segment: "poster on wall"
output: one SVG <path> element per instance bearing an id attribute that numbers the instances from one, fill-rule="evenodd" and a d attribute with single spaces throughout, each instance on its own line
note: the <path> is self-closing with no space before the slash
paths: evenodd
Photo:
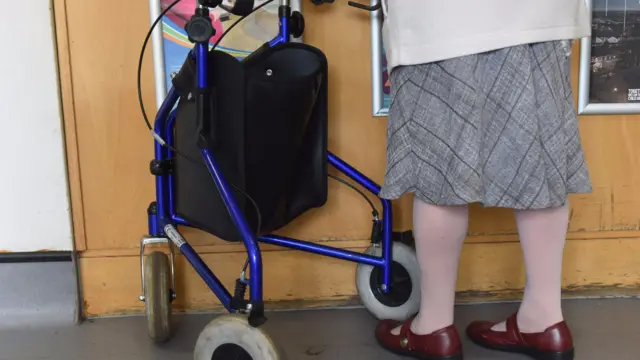
<path id="1" fill-rule="evenodd" d="M 383 63 L 382 72 L 383 103 L 383 107 L 382 110 L 387 114 L 390 104 L 390 81 L 387 63 L 386 55 L 384 51 L 384 46 L 382 52 L 382 59 Z"/>
<path id="2" fill-rule="evenodd" d="M 371 35 L 372 81 L 373 90 L 372 95 L 373 116 L 387 116 L 390 104 L 390 87 L 389 76 L 386 57 L 382 39 L 382 30 L 383 14 L 382 10 L 378 10 L 371 13 Z"/>
<path id="3" fill-rule="evenodd" d="M 589 0 L 590 5 L 592 36 L 581 41 L 581 54 L 579 98 L 579 114 L 640 114 L 640 3 L 635 0 Z"/>
<path id="4" fill-rule="evenodd" d="M 166 95 L 166 89 L 171 88 L 171 80 L 183 64 L 189 52 L 194 46 L 189 40 L 184 28 L 186 24 L 193 15 L 197 4 L 197 0 L 182 0 L 170 10 L 163 18 L 161 24 L 154 34 L 153 40 L 154 52 L 154 63 L 156 82 L 156 90 L 158 101 Z M 273 1 L 253 13 L 227 33 L 216 48 L 241 59 L 247 56 L 265 43 L 277 36 L 279 28 L 278 10 L 279 2 Z M 226 30 L 241 18 L 240 16 L 234 15 L 220 8 L 211 9 L 212 23 L 216 32 L 210 42 L 210 46 L 214 45 Z M 150 0 L 151 17 L 154 21 L 174 0 Z M 300 0 L 292 0 L 291 5 L 293 10 L 300 11 Z M 268 0 L 255 0 L 255 8 L 263 4 Z"/>

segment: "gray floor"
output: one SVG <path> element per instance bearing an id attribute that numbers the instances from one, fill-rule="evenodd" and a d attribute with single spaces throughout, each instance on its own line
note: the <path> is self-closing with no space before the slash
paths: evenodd
<path id="1" fill-rule="evenodd" d="M 155 346 L 147 339 L 144 318 L 136 317 L 103 319 L 89 321 L 80 326 L 55 326 L 47 328 L 0 329 L 0 360 L 105 360 L 109 359 L 130 360 L 183 360 L 192 359 L 192 350 L 199 332 L 214 315 L 176 315 L 178 330 L 176 336 L 170 343 L 160 347 Z M 270 321 L 265 325 L 275 341 L 282 345 L 290 360 L 352 360 L 401 359 L 387 353 L 376 345 L 372 335 L 375 322 L 363 309 L 323 310 L 268 313 Z M 577 345 L 577 360 L 636 360 L 640 358 L 640 301 L 629 299 L 605 300 L 574 300 L 566 302 L 565 314 L 572 327 Z M 515 304 L 463 305 L 457 308 L 457 324 L 460 330 L 472 319 L 501 319 L 515 310 Z M 490 352 L 465 342 L 465 360 L 527 359 L 521 356 Z"/>
<path id="2" fill-rule="evenodd" d="M 77 291 L 76 277 L 73 262 L 23 263 L 0 263 L 0 329 L 16 327 L 21 328 L 25 326 L 33 327 L 54 325 L 61 326 L 74 323 L 78 312 Z M 0 346 L 0 357 L 2 350 Z"/>

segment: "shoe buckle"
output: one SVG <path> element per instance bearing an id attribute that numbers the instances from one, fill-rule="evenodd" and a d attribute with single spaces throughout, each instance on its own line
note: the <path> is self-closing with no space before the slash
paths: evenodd
<path id="1" fill-rule="evenodd" d="M 409 342 L 408 338 L 404 337 L 406 338 L 404 338 L 400 341 L 400 345 L 402 348 L 406 348 L 408 346 Z"/>

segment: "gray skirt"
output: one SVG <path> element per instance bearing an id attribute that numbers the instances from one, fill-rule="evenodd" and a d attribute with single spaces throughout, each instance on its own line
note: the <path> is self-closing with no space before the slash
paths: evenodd
<path id="1" fill-rule="evenodd" d="M 433 63 L 395 68 L 391 74 L 391 102 L 388 127 L 387 166 L 381 198 L 396 199 L 407 193 L 414 193 L 419 200 L 438 205 L 459 205 L 479 202 L 486 206 L 519 209 L 538 209 L 563 206 L 569 193 L 586 193 L 592 190 L 580 138 L 570 79 L 570 49 L 566 42 L 558 41 L 524 45 Z"/>

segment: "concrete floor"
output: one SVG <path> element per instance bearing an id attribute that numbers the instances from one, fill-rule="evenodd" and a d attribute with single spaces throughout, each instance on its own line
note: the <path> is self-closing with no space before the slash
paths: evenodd
<path id="1" fill-rule="evenodd" d="M 152 344 L 147 338 L 144 317 L 131 317 L 91 320 L 80 326 L 59 326 L 31 328 L 0 328 L 0 360 L 145 360 L 192 360 L 192 351 L 199 332 L 214 315 L 176 315 L 177 334 L 169 343 L 159 347 Z M 279 312 L 268 313 L 269 322 L 265 325 L 274 340 L 283 346 L 289 360 L 355 360 L 402 359 L 384 351 L 376 345 L 372 332 L 376 322 L 365 310 L 359 309 Z M 626 299 L 604 300 L 574 300 L 565 302 L 565 314 L 573 330 L 577 348 L 576 360 L 636 360 L 640 358 L 640 300 Z M 516 304 L 463 305 L 457 308 L 457 325 L 462 332 L 468 322 L 474 319 L 502 319 L 516 309 Z M 521 356 L 487 351 L 465 341 L 465 360 L 511 360 L 528 359 Z"/>
<path id="2" fill-rule="evenodd" d="M 75 271 L 72 261 L 65 262 L 27 263 L 0 263 L 0 329 L 13 328 L 22 328 L 26 324 L 33 328 L 41 326 L 63 326 L 74 323 L 78 313 L 77 288 Z M 0 359 L 3 354 L 0 345 Z"/>

